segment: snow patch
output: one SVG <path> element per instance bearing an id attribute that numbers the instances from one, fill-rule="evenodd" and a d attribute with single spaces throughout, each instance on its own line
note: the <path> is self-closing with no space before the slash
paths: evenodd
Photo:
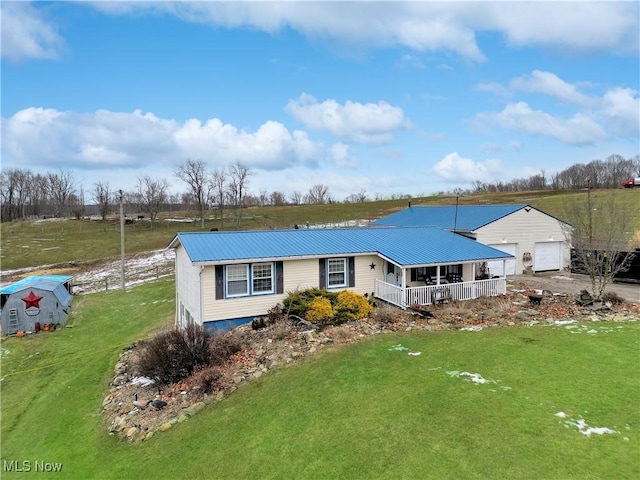
<path id="1" fill-rule="evenodd" d="M 607 427 L 590 427 L 584 418 L 580 418 L 576 419 L 571 418 L 564 412 L 560 411 L 553 415 L 560 418 L 568 418 L 563 422 L 566 428 L 572 427 L 576 427 L 580 433 L 588 437 L 592 435 L 615 434 L 620 432 Z"/>
<path id="2" fill-rule="evenodd" d="M 136 385 L 140 385 L 144 387 L 147 386 L 151 385 L 155 383 L 155 380 L 152 379 L 148 377 L 142 376 L 136 376 L 131 380 L 131 384 Z"/>

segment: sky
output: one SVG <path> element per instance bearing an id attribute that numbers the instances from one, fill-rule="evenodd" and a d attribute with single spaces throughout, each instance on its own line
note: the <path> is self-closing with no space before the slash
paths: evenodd
<path id="1" fill-rule="evenodd" d="M 77 187 L 90 192 L 98 181 L 115 190 L 133 191 L 142 175 L 169 182 L 172 194 L 188 191 L 174 171 L 188 160 L 204 160 L 209 171 L 228 168 L 238 162 L 250 169 L 249 192 L 305 193 L 314 185 L 325 184 L 336 201 L 363 192 L 370 198 L 404 194 L 418 196 L 469 188 L 476 182 L 503 182 L 544 172 L 547 177 L 576 164 L 619 154 L 628 159 L 640 153 L 640 4 L 636 2 L 315 2 L 290 1 L 282 2 L 1 2 L 1 169 L 23 168 L 36 173 L 71 171 Z"/>

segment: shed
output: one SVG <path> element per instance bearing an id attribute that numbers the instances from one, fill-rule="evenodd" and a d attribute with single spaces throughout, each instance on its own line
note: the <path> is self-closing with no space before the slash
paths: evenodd
<path id="1" fill-rule="evenodd" d="M 1 306 L 0 317 L 3 334 L 14 334 L 20 331 L 34 331 L 47 325 L 65 326 L 71 311 L 72 293 L 72 276 L 50 275 L 44 276 L 30 276 L 0 289 L 0 298 Z"/>
<path id="2" fill-rule="evenodd" d="M 549 214 L 530 205 L 522 204 L 498 204 L 494 205 L 466 205 L 412 206 L 377 220 L 372 224 L 379 226 L 384 225 L 407 226 L 428 225 L 435 226 L 464 235 L 484 244 L 513 255 L 514 258 L 506 263 L 491 261 L 487 262 L 488 271 L 491 276 L 511 275 L 526 272 L 550 271 L 567 269 L 570 262 L 569 238 L 567 238 L 568 224 Z"/>

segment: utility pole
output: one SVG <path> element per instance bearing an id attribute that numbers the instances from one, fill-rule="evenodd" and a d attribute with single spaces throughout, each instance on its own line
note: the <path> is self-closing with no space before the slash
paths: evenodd
<path id="1" fill-rule="evenodd" d="M 121 244 L 121 286 L 123 293 L 125 290 L 125 252 L 124 229 L 125 221 L 124 217 L 123 204 L 123 192 L 120 188 L 119 193 L 119 204 L 120 222 Z"/>
<path id="2" fill-rule="evenodd" d="M 592 216 L 591 197 L 590 193 L 591 189 L 591 178 L 586 178 L 587 186 L 587 191 L 588 213 L 588 219 L 589 223 L 588 227 L 589 231 L 589 247 L 590 251 L 593 251 L 593 237 Z"/>

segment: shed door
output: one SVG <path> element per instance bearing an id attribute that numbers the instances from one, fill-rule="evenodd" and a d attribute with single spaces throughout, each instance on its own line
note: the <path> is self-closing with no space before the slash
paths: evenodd
<path id="1" fill-rule="evenodd" d="M 562 242 L 541 242 L 539 243 L 535 243 L 534 258 L 534 271 L 561 270 L 561 262 Z"/>
<path id="2" fill-rule="evenodd" d="M 487 265 L 489 269 L 489 274 L 491 277 L 498 276 L 503 276 L 503 260 L 487 261 Z M 513 255 L 517 257 L 517 244 L 513 243 L 511 244 L 504 244 L 488 245 L 494 248 Z M 517 258 L 505 260 L 505 270 L 504 274 L 509 275 L 514 275 L 516 272 L 516 268 Z"/>

